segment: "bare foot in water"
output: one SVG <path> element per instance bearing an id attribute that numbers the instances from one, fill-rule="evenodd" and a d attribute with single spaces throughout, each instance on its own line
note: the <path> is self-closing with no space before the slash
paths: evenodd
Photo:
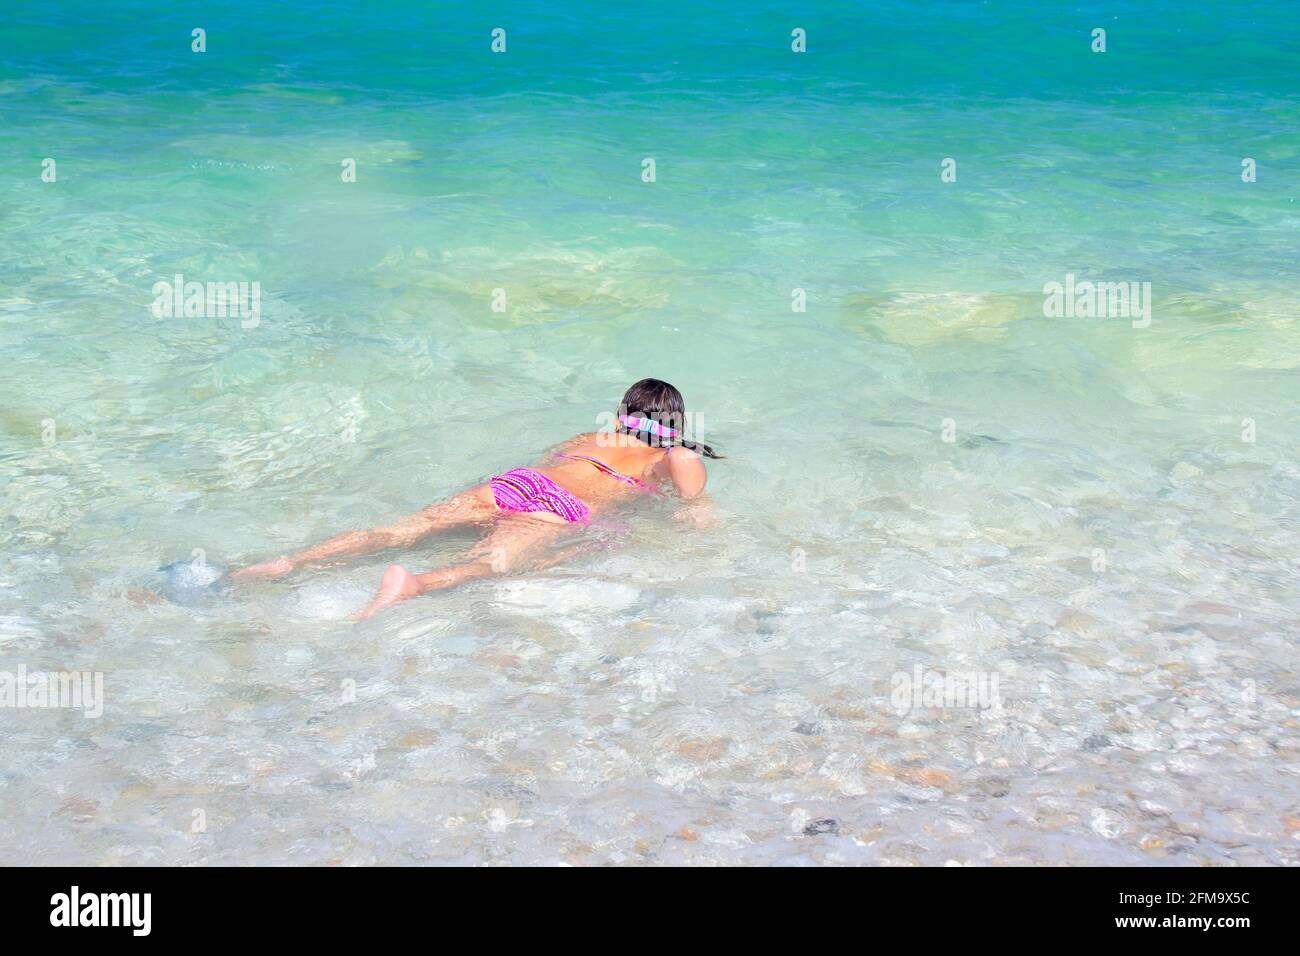
<path id="1" fill-rule="evenodd" d="M 419 584 L 415 575 L 398 565 L 392 565 L 384 573 L 377 596 L 369 605 L 356 616 L 356 620 L 365 619 L 397 603 L 420 594 Z"/>
<path id="2" fill-rule="evenodd" d="M 281 557 L 274 560 L 257 564 L 234 571 L 230 576 L 233 580 L 246 580 L 260 577 L 271 578 L 277 578 L 285 576 L 295 570 L 294 564 L 287 557 Z"/>

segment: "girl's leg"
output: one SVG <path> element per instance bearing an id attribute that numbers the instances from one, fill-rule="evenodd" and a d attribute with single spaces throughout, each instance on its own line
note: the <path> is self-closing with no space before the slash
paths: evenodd
<path id="1" fill-rule="evenodd" d="M 488 521 L 498 513 L 490 487 L 484 484 L 465 491 L 442 503 L 431 505 L 421 511 L 401 518 L 387 526 L 340 534 L 312 547 L 278 559 L 244 568 L 231 574 L 236 579 L 259 577 L 280 577 L 302 567 L 335 558 L 371 553 L 385 549 L 410 546 L 430 534 L 460 526 Z"/>
<path id="2" fill-rule="evenodd" d="M 542 553 L 547 545 L 572 532 L 574 525 L 558 524 L 524 515 L 504 517 L 489 535 L 466 554 L 466 562 L 415 574 L 398 565 L 392 565 L 385 571 L 378 593 L 372 602 L 358 614 L 358 619 L 364 619 L 396 603 L 431 591 L 444 589 L 478 578 L 515 571 Z M 562 557 L 578 554 L 578 549 L 570 549 Z M 546 567 L 555 562 L 547 560 Z"/>

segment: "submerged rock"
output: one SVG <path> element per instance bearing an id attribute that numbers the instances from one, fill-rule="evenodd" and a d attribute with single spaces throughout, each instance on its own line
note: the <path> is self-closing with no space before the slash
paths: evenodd
<path id="1" fill-rule="evenodd" d="M 1008 795 L 1010 791 L 1010 785 L 1008 780 L 1004 778 L 989 778 L 976 785 L 976 790 L 981 793 L 993 798 L 1002 798 Z"/>
<path id="2" fill-rule="evenodd" d="M 227 569 L 220 565 L 196 561 L 179 561 L 163 566 L 158 570 L 164 577 L 161 589 L 162 595 L 175 604 L 192 605 L 214 599 L 225 587 Z"/>
<path id="3" fill-rule="evenodd" d="M 812 821 L 803 828 L 804 835 L 811 836 L 830 834 L 831 835 L 837 835 L 839 831 L 839 822 L 831 817 L 823 819 Z"/>
<path id="4" fill-rule="evenodd" d="M 1082 743 L 1082 749 L 1089 752 L 1098 752 L 1104 749 L 1112 746 L 1112 741 L 1107 736 L 1100 734 L 1095 734 L 1086 738 Z"/>

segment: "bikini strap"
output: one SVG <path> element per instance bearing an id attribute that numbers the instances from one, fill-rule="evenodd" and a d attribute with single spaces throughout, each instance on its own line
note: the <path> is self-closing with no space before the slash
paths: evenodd
<path id="1" fill-rule="evenodd" d="M 566 455 L 560 454 L 556 457 L 572 460 L 581 460 L 591 463 L 601 472 L 620 481 L 636 487 L 643 487 L 643 483 L 632 477 L 622 474 L 598 459 L 592 457 L 580 455 Z"/>

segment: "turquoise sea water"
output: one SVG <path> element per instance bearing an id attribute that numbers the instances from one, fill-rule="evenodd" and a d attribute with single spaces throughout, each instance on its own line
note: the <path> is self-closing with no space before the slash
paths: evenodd
<path id="1" fill-rule="evenodd" d="M 4 862 L 1025 863 L 1297 863 L 1297 536 L 1300 16 L 1287 4 L 706 4 L 618 9 L 599 4 L 12 3 L 0 16 L 0 669 L 102 671 L 104 715 L 0 708 L 0 857 Z M 710 468 L 717 528 L 686 529 L 668 503 L 650 504 L 578 562 L 412 602 L 361 626 L 346 623 L 393 554 L 219 597 L 159 601 L 159 566 L 181 559 L 237 564 L 421 507 L 595 426 L 631 381 L 650 374 L 678 384 L 705 437 L 729 456 Z M 1043 286 L 1067 278 L 1151 284 L 1152 319 L 1045 317 Z M 261 319 L 154 317 L 154 283 L 186 280 L 260 283 Z M 895 689 L 920 673 L 996 675 L 1001 706 L 896 706 Z M 461 534 L 401 557 L 415 568 L 451 560 L 473 539 Z M 790 51 L 792 29 L 807 30 L 807 53 Z"/>

